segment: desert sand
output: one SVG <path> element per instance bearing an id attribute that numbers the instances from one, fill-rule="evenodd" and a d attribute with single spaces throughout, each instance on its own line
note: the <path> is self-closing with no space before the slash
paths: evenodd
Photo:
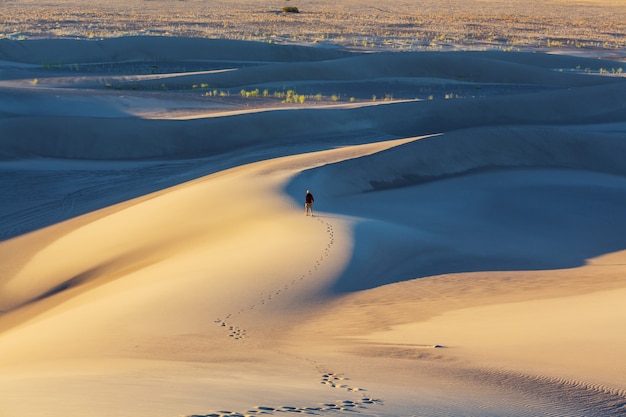
<path id="1" fill-rule="evenodd" d="M 626 163 L 626 77 L 619 49 L 570 54 L 559 51 L 387 51 L 222 39 L 178 37 L 128 36 L 89 40 L 51 38 L 0 41 L 0 367 L 0 417 L 137 417 L 280 415 L 287 412 L 326 416 L 618 416 L 626 414 Z M 315 196 L 314 216 L 304 216 L 304 193 L 309 188 Z"/>

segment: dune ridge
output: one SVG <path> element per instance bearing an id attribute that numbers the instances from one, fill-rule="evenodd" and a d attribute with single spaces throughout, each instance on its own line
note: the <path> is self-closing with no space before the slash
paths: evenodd
<path id="1" fill-rule="evenodd" d="M 238 60 L 244 57 L 245 61 L 273 62 L 280 61 L 312 61 L 337 58 L 348 55 L 348 53 L 333 49 L 311 48 L 295 45 L 291 45 L 287 48 L 275 44 L 265 43 L 252 43 L 238 40 L 141 36 L 127 36 L 125 37 L 98 39 L 89 41 L 70 39 L 35 39 L 24 42 L 3 39 L 0 58 L 5 61 L 34 64 L 52 64 L 56 63 L 71 64 L 155 60 L 159 61 L 176 60 Z"/>
<path id="2" fill-rule="evenodd" d="M 39 82 L 32 88 L 15 90 L 16 81 L 5 83 L 7 92 L 15 96 L 4 107 L 7 116 L 0 119 L 3 130 L 10 133 L 2 138 L 2 157 L 6 159 L 34 156 L 86 159 L 128 159 L 208 156 L 260 142 L 288 143 L 295 134 L 303 141 L 317 140 L 329 135 L 345 135 L 349 132 L 373 130 L 398 137 L 408 137 L 487 125 L 598 123 L 609 123 L 623 121 L 624 103 L 621 98 L 626 88 L 622 77 L 599 77 L 594 75 L 555 71 L 564 67 L 594 69 L 621 64 L 589 59 L 548 55 L 484 52 L 369 54 L 346 57 L 346 52 L 294 46 L 261 44 L 260 49 L 242 42 L 190 39 L 138 37 L 92 41 L 49 40 L 21 42 L 3 40 L 4 59 L 25 61 L 15 50 L 44 62 L 40 50 L 65 51 L 60 58 L 71 68 L 75 55 L 87 60 L 122 62 L 127 58 L 119 53 L 120 49 L 146 51 L 137 59 L 150 60 L 159 53 L 162 60 L 177 60 L 181 51 L 190 49 L 218 61 L 225 59 L 256 63 L 257 58 L 248 49 L 258 49 L 269 62 L 231 71 L 135 81 L 122 94 L 109 91 L 107 87 L 115 77 L 96 75 L 90 77 L 64 76 L 68 87 L 92 77 L 96 82 L 88 87 L 96 101 L 33 75 Z M 372 94 L 393 90 L 396 80 L 414 80 L 407 86 L 400 81 L 402 98 L 416 99 L 414 92 L 432 88 L 432 77 L 451 80 L 454 84 L 443 84 L 452 90 L 460 83 L 474 90 L 473 95 L 490 86 L 536 86 L 549 90 L 530 94 L 494 94 L 478 101 L 469 100 L 435 101 L 429 104 L 414 101 L 378 106 L 336 110 L 301 108 L 216 118 L 198 119 L 187 122 L 139 119 L 128 112 L 135 103 L 126 101 L 136 93 L 135 89 L 151 91 L 167 82 L 167 89 L 182 92 L 203 83 L 214 88 L 231 88 L 236 95 L 240 88 L 262 88 L 270 83 L 313 82 L 321 89 L 337 90 L 341 81 L 369 80 Z M 300 55 L 312 50 L 318 52 L 323 62 L 305 62 Z M 288 64 L 276 64 L 284 56 L 296 62 Z M 58 95 L 54 100 L 44 87 L 52 88 Z M 23 115 L 19 113 L 20 103 L 28 103 Z M 523 66 L 518 55 L 531 57 Z M 160 106 L 157 102 L 144 102 L 145 106 Z M 46 127 L 45 135 L 38 133 L 41 125 Z M 210 99 L 193 106 L 207 106 Z M 266 132 L 271 126 L 272 134 L 268 139 Z M 46 104 L 34 106 L 43 99 Z M 37 107 L 41 114 L 32 114 Z"/>
<path id="3" fill-rule="evenodd" d="M 324 195 L 331 197 L 360 192 L 409 186 L 482 171 L 530 168 L 534 167 L 585 170 L 623 176 L 625 172 L 621 159 L 624 149 L 621 131 L 623 124 L 615 124 L 616 132 L 595 132 L 592 124 L 588 131 L 576 126 L 491 126 L 456 130 L 445 134 L 445 139 L 436 134 L 366 158 L 347 161 L 328 167 L 301 174 L 311 180 L 318 175 L 339 179 L 324 187 Z M 347 170 L 353 173 L 345 184 L 339 173 Z M 598 126 L 599 131 L 604 126 Z"/>
<path id="4" fill-rule="evenodd" d="M 1 140 L 4 158 L 18 158 L 27 155 L 84 159 L 132 159 L 155 158 L 173 155 L 178 157 L 207 156 L 238 147 L 258 143 L 271 125 L 273 132 L 270 140 L 283 144 L 297 134 L 304 140 L 362 130 L 374 130 L 398 137 L 409 137 L 483 125 L 548 124 L 576 123 L 584 124 L 617 123 L 623 121 L 624 103 L 621 98 L 626 88 L 624 81 L 611 85 L 550 93 L 539 93 L 509 97 L 495 97 L 475 102 L 462 100 L 446 103 L 437 102 L 427 105 L 421 102 L 407 102 L 382 106 L 339 110 L 317 109 L 304 109 L 247 114 L 222 118 L 196 119 L 182 124 L 178 121 L 160 121 L 129 118 L 99 120 L 89 117 L 43 117 L 46 128 L 46 136 L 37 134 L 40 123 L 28 117 L 6 118 L 0 120 L 3 129 L 12 133 Z M 85 132 L 89 133 L 90 141 L 84 141 Z M 590 102 L 595 104 L 590 110 L 586 104 Z"/>

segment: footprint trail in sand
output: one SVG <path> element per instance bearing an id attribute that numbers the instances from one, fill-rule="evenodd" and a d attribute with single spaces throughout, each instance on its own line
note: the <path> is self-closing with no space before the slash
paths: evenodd
<path id="1" fill-rule="evenodd" d="M 299 282 L 311 278 L 314 274 L 321 266 L 324 260 L 329 256 L 332 246 L 335 242 L 334 235 L 334 230 L 331 224 L 318 217 L 314 217 L 317 221 L 321 223 L 326 227 L 326 231 L 329 237 L 328 243 L 324 251 L 311 268 L 297 279 L 293 279 L 288 283 L 284 285 L 280 288 L 268 294 L 259 300 L 258 304 L 265 305 L 270 303 L 284 291 L 288 290 Z M 217 318 L 213 321 L 228 331 L 229 336 L 236 340 L 241 340 L 246 338 L 247 334 L 246 330 L 234 324 L 231 320 L 234 316 L 239 315 L 257 308 L 257 303 L 245 308 L 243 308 L 235 313 L 229 313 L 223 318 Z M 260 296 L 265 295 L 261 292 Z"/>
<path id="2" fill-rule="evenodd" d="M 285 412 L 315 415 L 333 413 L 358 413 L 373 405 L 383 405 L 383 400 L 364 395 L 367 389 L 351 386 L 348 378 L 341 374 L 322 371 L 320 366 L 316 366 L 321 374 L 319 383 L 334 389 L 355 393 L 361 393 L 361 398 L 336 400 L 309 406 L 270 406 L 264 405 L 258 406 L 244 412 L 223 410 L 219 411 L 211 411 L 205 414 L 195 414 L 187 417 L 245 417 L 259 415 L 274 415 Z M 286 291 L 301 282 L 314 277 L 315 273 L 330 254 L 335 241 L 333 225 L 319 217 L 312 217 L 325 227 L 328 238 L 328 243 L 323 252 L 308 271 L 284 285 L 279 289 L 263 297 L 258 303 L 262 306 L 270 303 Z M 246 330 L 234 324 L 233 319 L 238 315 L 257 309 L 257 303 L 234 313 L 229 313 L 223 318 L 216 318 L 215 323 L 228 331 L 228 336 L 235 340 L 243 341 L 248 337 Z M 304 359 L 303 360 L 314 364 L 312 360 Z"/>

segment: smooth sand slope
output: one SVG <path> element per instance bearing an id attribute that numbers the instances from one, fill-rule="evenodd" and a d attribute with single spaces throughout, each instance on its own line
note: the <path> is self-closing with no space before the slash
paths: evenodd
<path id="1" fill-rule="evenodd" d="M 125 38 L 105 41 L 0 41 L 0 198 L 0 415 L 4 417 L 271 415 L 293 412 L 321 415 L 408 416 L 617 416 L 626 413 L 626 334 L 622 331 L 626 318 L 626 171 L 626 79 L 599 71 L 621 63 L 557 55 L 489 52 L 362 54 L 329 49 L 176 38 Z M 303 216 L 304 190 L 315 193 L 314 217 Z M 287 90 L 306 99 L 286 104 Z M 63 66 L 48 65 L 49 54 L 62 58 Z"/>

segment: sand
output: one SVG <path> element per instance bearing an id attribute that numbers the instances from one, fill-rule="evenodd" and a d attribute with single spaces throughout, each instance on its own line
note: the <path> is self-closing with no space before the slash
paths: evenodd
<path id="1" fill-rule="evenodd" d="M 427 416 L 617 416 L 625 413 L 626 293 L 626 181 L 625 177 L 626 85 L 619 62 L 560 54 L 490 51 L 367 53 L 336 48 L 186 38 L 126 37 L 117 39 L 0 41 L 0 224 L 0 415 L 9 417 L 271 415 L 294 412 L 316 415 Z M 315 194 L 314 216 L 305 216 L 303 202 L 306 188 Z M 49 65 L 51 55 L 64 65 Z"/>

